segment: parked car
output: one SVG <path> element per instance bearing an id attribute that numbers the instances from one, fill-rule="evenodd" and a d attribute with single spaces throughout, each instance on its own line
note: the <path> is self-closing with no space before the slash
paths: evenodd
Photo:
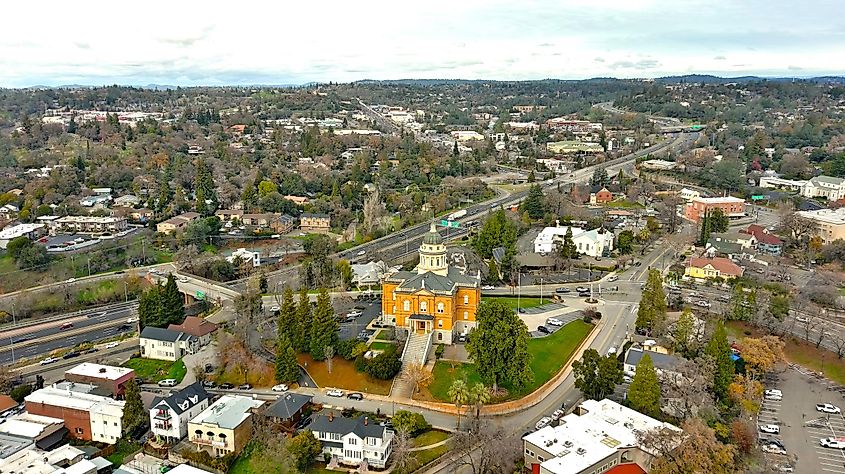
<path id="1" fill-rule="evenodd" d="M 252 385 L 248 383 L 246 383 L 238 386 L 238 390 L 250 390 L 252 389 Z"/>
<path id="2" fill-rule="evenodd" d="M 201 382 L 201 385 L 205 388 L 216 388 L 217 386 L 213 381 L 205 380 Z"/>
<path id="3" fill-rule="evenodd" d="M 364 398 L 363 393 L 354 392 L 353 393 L 349 393 L 347 396 L 348 399 L 353 400 L 363 400 Z"/>
<path id="4" fill-rule="evenodd" d="M 129 319 L 128 317 L 127 323 L 135 323 L 139 322 L 139 318 L 137 317 L 130 317 Z"/>
<path id="5" fill-rule="evenodd" d="M 767 424 L 765 425 L 759 425 L 759 430 L 764 433 L 773 434 L 779 434 L 780 430 L 779 426 L 771 424 Z"/>
<path id="6" fill-rule="evenodd" d="M 608 357 L 609 356 L 614 355 L 618 352 L 617 351 L 616 347 L 610 347 L 607 352 Z"/>
<path id="7" fill-rule="evenodd" d="M 230 390 L 234 388 L 234 385 L 230 383 L 224 383 L 220 385 L 219 384 L 219 388 L 225 390 Z"/>
<path id="8" fill-rule="evenodd" d="M 336 389 L 329 389 L 326 393 L 327 396 L 334 397 L 342 397 L 344 396 L 344 392 L 342 390 Z"/>
<path id="9" fill-rule="evenodd" d="M 120 343 L 116 341 L 112 341 L 114 342 L 110 342 L 104 345 L 104 349 L 109 349 L 117 347 Z"/>
<path id="10" fill-rule="evenodd" d="M 549 417 L 543 417 L 535 424 L 535 428 L 538 430 L 543 428 L 549 425 L 552 421 L 553 420 Z"/>
<path id="11" fill-rule="evenodd" d="M 284 384 L 278 384 L 272 387 L 272 391 L 277 392 L 285 392 L 289 389 L 288 385 Z"/>
<path id="12" fill-rule="evenodd" d="M 548 318 L 546 322 L 547 325 L 556 326 L 560 326 L 564 325 L 562 321 L 556 318 Z"/>
<path id="13" fill-rule="evenodd" d="M 362 314 L 362 312 L 358 310 L 353 310 L 348 312 L 347 317 L 352 318 L 354 318 L 353 319 L 361 316 Z"/>
<path id="14" fill-rule="evenodd" d="M 607 279 L 608 282 L 614 282 L 618 280 L 618 276 L 614 274 L 614 275 L 609 276 Z"/>
<path id="15" fill-rule="evenodd" d="M 480 288 L 483 290 L 491 290 L 495 289 L 495 286 L 491 285 L 484 285 Z"/>
<path id="16" fill-rule="evenodd" d="M 525 308 L 518 308 L 518 313 L 524 313 L 526 312 Z"/>
<path id="17" fill-rule="evenodd" d="M 832 414 L 836 414 L 841 413 L 841 409 L 835 405 L 824 403 L 816 404 L 816 410 L 820 412 Z"/>
<path id="18" fill-rule="evenodd" d="M 63 359 L 69 359 L 73 358 L 78 357 L 82 354 L 81 353 L 77 351 L 67 352 L 63 357 Z"/>
<path id="19" fill-rule="evenodd" d="M 163 387 L 173 387 L 177 385 L 177 380 L 172 378 L 167 378 L 169 379 L 163 379 L 158 382 L 158 386 Z"/>
<path id="20" fill-rule="evenodd" d="M 589 289 L 585 287 L 581 286 L 578 286 L 576 289 L 576 291 L 580 293 L 589 292 Z"/>
<path id="21" fill-rule="evenodd" d="M 542 325 L 539 325 L 537 329 L 538 332 L 546 334 L 550 334 L 551 332 L 548 328 Z"/>
<path id="22" fill-rule="evenodd" d="M 458 337 L 458 342 L 461 343 L 465 343 L 467 340 L 467 335 L 465 334 L 460 334 Z"/>
<path id="23" fill-rule="evenodd" d="M 775 396 L 782 397 L 783 394 L 781 390 L 777 389 L 767 389 L 764 391 L 764 395 L 769 396 Z"/>
<path id="24" fill-rule="evenodd" d="M 830 437 L 828 438 L 824 438 L 820 439 L 820 444 L 822 447 L 831 448 L 845 449 L 845 438 L 836 438 Z"/>
<path id="25" fill-rule="evenodd" d="M 40 361 L 40 365 L 47 365 L 55 362 L 61 359 L 54 357 L 49 357 Z"/>
<path id="26" fill-rule="evenodd" d="M 711 303 L 708 302 L 703 300 L 701 300 L 694 303 L 698 306 L 704 308 L 709 308 L 711 307 Z"/>
<path id="27" fill-rule="evenodd" d="M 571 291 L 571 289 L 564 287 L 560 287 L 555 290 L 556 293 L 564 294 L 572 292 Z"/>
<path id="28" fill-rule="evenodd" d="M 366 254 L 366 250 L 362 250 L 358 252 L 357 251 L 356 256 L 362 256 Z"/>
<path id="29" fill-rule="evenodd" d="M 787 451 L 783 448 L 776 444 L 772 443 L 770 444 L 764 444 L 761 448 L 764 452 L 773 454 L 786 455 Z"/>
<path id="30" fill-rule="evenodd" d="M 807 317 L 799 316 L 797 318 L 796 316 L 796 321 L 802 323 L 808 323 L 809 321 L 809 319 Z"/>

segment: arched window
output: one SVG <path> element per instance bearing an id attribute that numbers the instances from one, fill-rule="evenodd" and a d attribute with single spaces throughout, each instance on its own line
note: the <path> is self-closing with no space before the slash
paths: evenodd
<path id="1" fill-rule="evenodd" d="M 463 299 L 464 305 L 469 304 L 469 297 L 468 295 L 464 295 Z"/>
<path id="2" fill-rule="evenodd" d="M 410 311 L 410 301 L 406 300 L 403 303 L 403 310 L 407 312 L 408 311 Z"/>
<path id="3" fill-rule="evenodd" d="M 438 328 L 442 328 L 443 326 L 443 322 L 442 320 L 438 320 Z"/>
<path id="4" fill-rule="evenodd" d="M 468 320 L 468 312 L 465 311 L 463 314 L 463 318 L 464 320 Z"/>
<path id="5" fill-rule="evenodd" d="M 421 301 L 420 304 L 419 309 L 421 313 L 426 313 L 427 311 L 427 302 L 425 301 Z"/>
<path id="6" fill-rule="evenodd" d="M 440 302 L 438 302 L 437 305 L 437 313 L 444 313 L 445 307 L 444 308 L 444 303 Z"/>

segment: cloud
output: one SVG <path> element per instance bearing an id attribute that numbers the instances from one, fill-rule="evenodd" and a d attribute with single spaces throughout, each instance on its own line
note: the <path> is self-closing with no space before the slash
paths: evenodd
<path id="1" fill-rule="evenodd" d="M 652 59 L 644 59 L 637 61 L 618 61 L 611 63 L 608 67 L 613 70 L 620 69 L 631 69 L 640 70 L 653 69 L 659 67 L 660 65 L 659 61 Z"/>
<path id="2" fill-rule="evenodd" d="M 713 58 L 714 60 L 721 61 L 726 60 L 726 57 L 721 55 L 718 55 Z"/>

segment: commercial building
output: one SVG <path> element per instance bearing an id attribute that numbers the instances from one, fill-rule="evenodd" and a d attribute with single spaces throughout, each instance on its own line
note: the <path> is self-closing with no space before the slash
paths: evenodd
<path id="1" fill-rule="evenodd" d="M 135 373 L 133 369 L 103 365 L 89 362 L 85 362 L 65 372 L 65 380 L 72 382 L 90 384 L 95 385 L 109 392 L 115 397 L 122 397 L 125 391 L 126 384 L 131 380 L 135 379 Z"/>
<path id="2" fill-rule="evenodd" d="M 805 183 L 801 190 L 801 195 L 805 197 L 812 198 L 822 197 L 830 201 L 836 201 L 845 198 L 845 179 L 826 176 L 818 176 L 812 178 Z"/>
<path id="3" fill-rule="evenodd" d="M 477 132 L 473 131 L 451 131 L 450 134 L 452 138 L 458 141 L 484 141 L 484 136 Z"/>
<path id="4" fill-rule="evenodd" d="M 719 257 L 713 258 L 691 258 L 685 270 L 685 276 L 697 279 L 714 279 L 716 278 L 725 280 L 736 277 L 741 277 L 743 273 L 744 269 L 727 258 Z"/>
<path id="5" fill-rule="evenodd" d="M 12 437 L 19 437 L 19 439 L 27 439 L 29 443 L 42 450 L 50 450 L 62 444 L 65 436 L 68 432 L 63 419 L 37 415 L 29 413 L 23 412 L 7 418 L 0 425 L 0 435 Z"/>
<path id="6" fill-rule="evenodd" d="M 646 472 L 655 456 L 640 445 L 638 433 L 662 429 L 679 429 L 670 424 L 661 422 L 610 400 L 586 400 L 571 413 L 561 419 L 558 426 L 547 426 L 523 437 L 524 463 L 532 472 L 546 474 L 587 474 L 604 473 L 618 466 L 627 466 L 626 472 Z"/>
<path id="7" fill-rule="evenodd" d="M 348 418 L 336 416 L 330 411 L 326 413 L 319 413 L 313 416 L 313 420 L 309 427 L 313 434 L 321 442 L 325 461 L 330 464 L 332 458 L 338 463 L 357 466 L 366 466 L 381 469 L 385 468 L 391 452 L 391 446 L 394 435 L 393 431 L 374 422 L 370 422 L 367 416 L 359 416 L 355 418 Z"/>
<path id="8" fill-rule="evenodd" d="M 89 385 L 63 382 L 36 391 L 25 397 L 25 410 L 31 414 L 63 419 L 71 437 L 87 441 L 96 441 L 114 445 L 122 437 L 122 425 L 121 420 L 125 402 L 90 393 L 95 388 Z"/>
<path id="9" fill-rule="evenodd" d="M 595 154 L 604 152 L 604 150 L 599 143 L 575 141 L 559 141 L 555 142 L 550 142 L 545 145 L 548 152 L 563 154 Z"/>
<path id="10" fill-rule="evenodd" d="M 418 342 L 422 343 L 420 357 L 424 363 L 431 345 L 431 334 L 436 334 L 434 343 L 452 344 L 454 333 L 467 334 L 476 324 L 476 312 L 480 298 L 480 276 L 468 276 L 448 264 L 445 242 L 432 223 L 430 232 L 424 236 L 419 252 L 419 263 L 415 272 L 398 271 L 386 276 L 383 282 L 382 312 L 386 320 L 410 332 L 408 347 L 415 347 Z"/>
<path id="11" fill-rule="evenodd" d="M 300 229 L 304 231 L 326 231 L 330 230 L 331 219 L 329 215 L 325 214 L 304 213 L 300 215 Z"/>
<path id="12" fill-rule="evenodd" d="M 0 461 L 0 473 L 19 474 L 95 474 L 99 472 L 105 472 L 111 466 L 110 462 L 100 457 L 85 459 L 85 452 L 68 444 L 56 449 L 47 452 L 32 448 L 20 450 Z"/>
<path id="13" fill-rule="evenodd" d="M 728 218 L 736 218 L 745 216 L 745 203 L 742 199 L 729 196 L 724 197 L 716 197 L 706 198 L 700 197 L 694 198 L 686 205 L 685 212 L 685 217 L 690 220 L 697 223 L 703 218 L 706 212 L 711 212 L 715 209 L 720 209 Z"/>
<path id="14" fill-rule="evenodd" d="M 764 188 L 786 189 L 787 190 L 799 192 L 807 185 L 807 181 L 801 180 L 792 180 L 784 179 L 774 176 L 762 176 L 759 181 L 759 187 Z"/>
<path id="15" fill-rule="evenodd" d="M 820 237 L 825 244 L 841 239 L 845 239 L 845 206 L 837 209 L 822 209 L 814 211 L 801 211 L 797 212 L 798 215 L 815 223 L 814 235 Z"/>
<path id="16" fill-rule="evenodd" d="M 252 437 L 253 413 L 265 402 L 247 397 L 225 395 L 188 422 L 189 441 L 199 450 L 203 450 L 215 457 L 220 457 L 230 454 L 239 454 Z"/>
<path id="17" fill-rule="evenodd" d="M 47 233 L 47 229 L 44 223 L 27 223 L 7 227 L 0 231 L 0 249 L 5 249 L 10 241 L 19 237 L 26 237 L 31 240 L 39 238 Z"/>
<path id="18" fill-rule="evenodd" d="M 156 229 L 159 233 L 169 234 L 183 230 L 189 224 L 200 217 L 200 214 L 193 212 L 188 212 L 171 218 L 157 224 Z"/>
<path id="19" fill-rule="evenodd" d="M 184 332 L 147 326 L 142 330 L 139 340 L 141 356 L 145 358 L 171 361 L 175 361 L 181 358 L 186 354 L 192 354 L 198 351 L 200 347 L 200 343 L 198 338 Z"/>
<path id="20" fill-rule="evenodd" d="M 76 233 L 88 233 L 93 234 L 116 233 L 126 230 L 127 226 L 127 222 L 125 217 L 108 217 L 86 216 L 65 216 L 56 220 L 55 223 L 58 229 L 63 232 Z"/>
<path id="21" fill-rule="evenodd" d="M 700 197 L 700 192 L 698 191 L 686 188 L 682 188 L 678 193 L 678 196 L 683 200 L 688 202 L 692 200 Z"/>
<path id="22" fill-rule="evenodd" d="M 540 254 L 550 254 L 555 251 L 558 246 L 562 244 L 568 231 L 571 230 L 573 242 L 578 252 L 582 254 L 594 257 L 604 256 L 608 254 L 613 250 L 614 236 L 612 232 L 602 229 L 598 229 L 586 230 L 578 227 L 562 226 L 557 226 L 553 227 L 547 227 L 542 230 L 534 240 L 534 252 Z"/>
<path id="23" fill-rule="evenodd" d="M 149 412 L 151 430 L 153 434 L 172 443 L 184 438 L 188 433 L 188 422 L 209 407 L 210 396 L 198 381 L 166 397 L 157 397 L 153 400 L 152 407 Z"/>

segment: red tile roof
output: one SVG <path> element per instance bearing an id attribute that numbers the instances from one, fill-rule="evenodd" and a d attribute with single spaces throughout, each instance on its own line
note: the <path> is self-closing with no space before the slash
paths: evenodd
<path id="1" fill-rule="evenodd" d="M 743 272 L 742 268 L 727 258 L 721 257 L 717 257 L 713 258 L 694 258 L 690 259 L 690 266 L 697 268 L 703 268 L 709 264 L 714 268 L 719 271 L 721 275 L 728 276 L 741 276 Z"/>
<path id="2" fill-rule="evenodd" d="M 749 234 L 754 235 L 758 242 L 763 243 L 769 245 L 782 245 L 783 241 L 776 236 L 770 233 L 763 227 L 759 225 L 753 224 L 747 228 L 744 232 Z"/>
<path id="3" fill-rule="evenodd" d="M 607 474 L 646 474 L 646 471 L 639 466 L 638 464 L 634 463 L 628 463 L 624 464 L 620 464 L 612 468 L 605 473 Z"/>
<path id="4" fill-rule="evenodd" d="M 202 337 L 215 331 L 218 326 L 201 318 L 194 316 L 187 316 L 181 325 L 171 324 L 168 326 L 168 330 L 179 331 L 198 337 Z"/>

